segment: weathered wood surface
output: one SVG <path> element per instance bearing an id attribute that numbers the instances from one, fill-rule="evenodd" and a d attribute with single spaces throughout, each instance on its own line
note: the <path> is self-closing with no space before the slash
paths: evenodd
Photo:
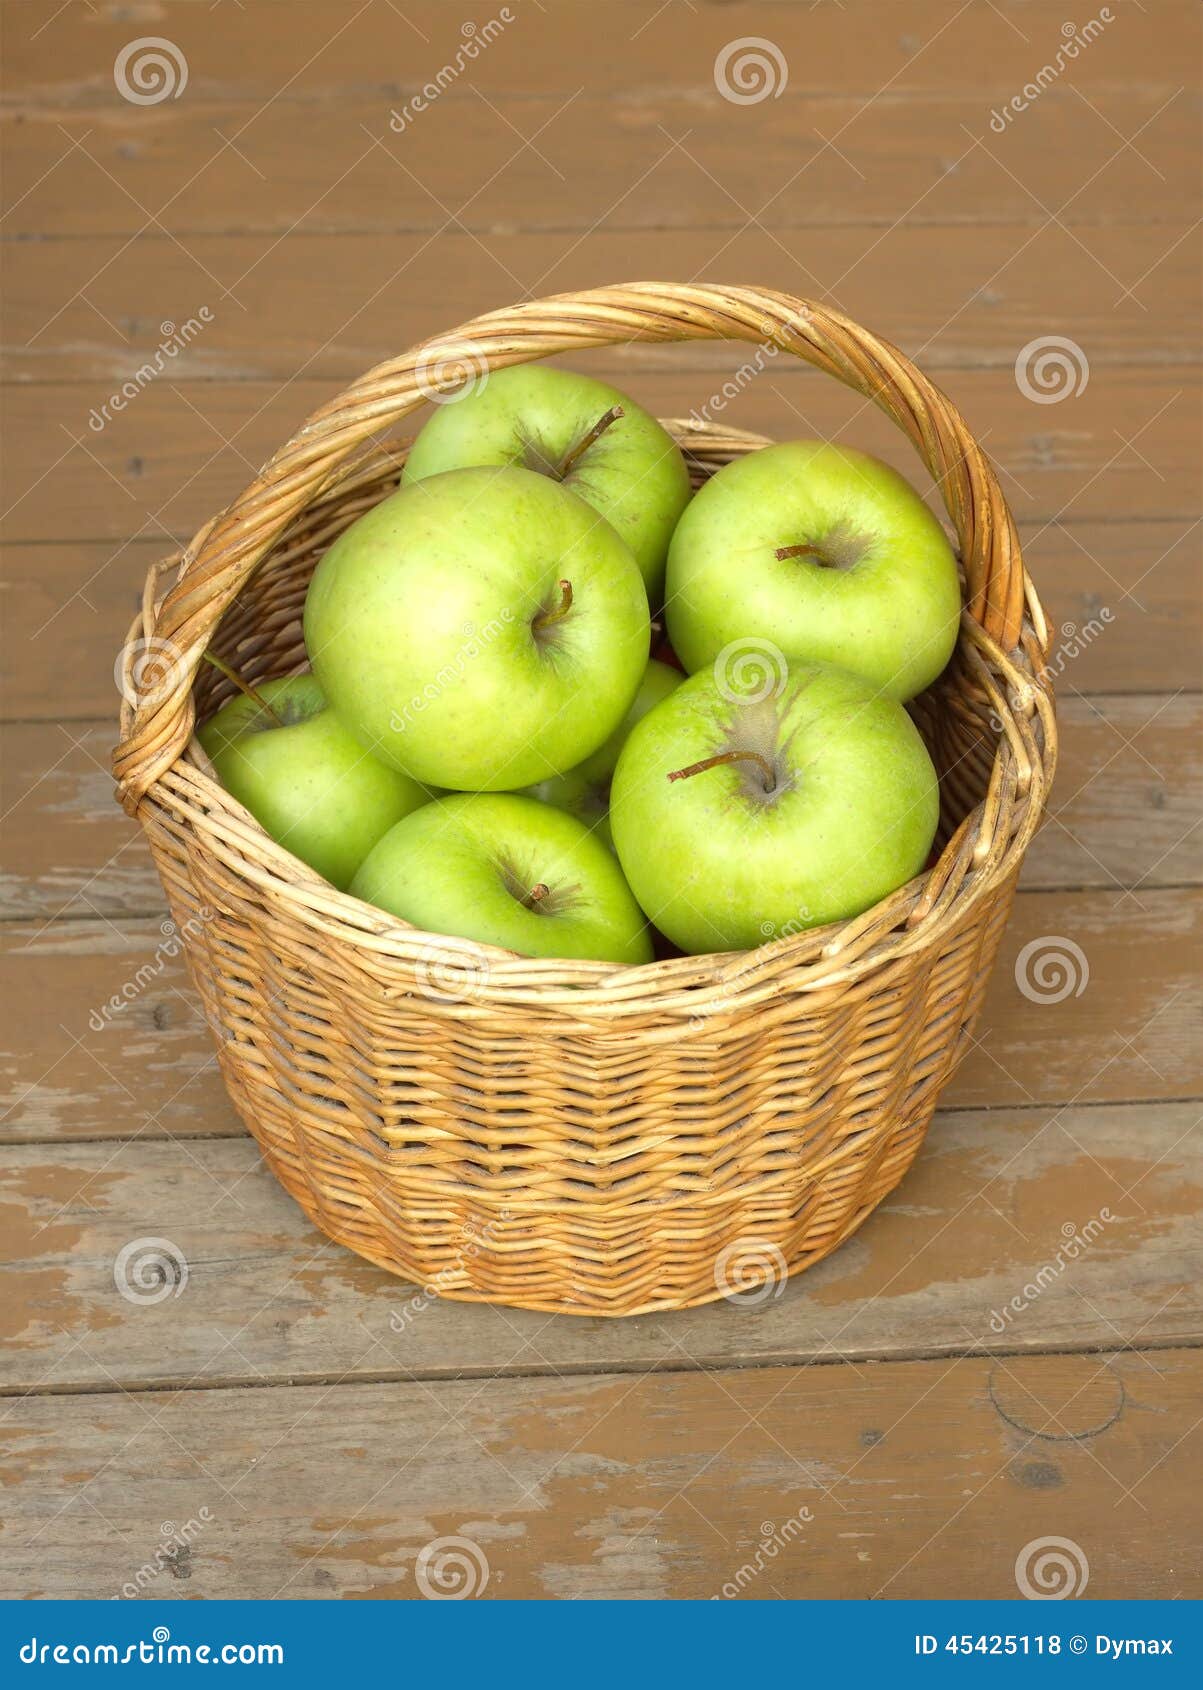
<path id="1" fill-rule="evenodd" d="M 1194 189 L 1195 106 L 1175 82 L 1094 94 L 1091 122 L 1074 96 L 1044 99 L 1003 137 L 989 128 L 993 101 L 981 87 L 872 102 L 840 92 L 789 87 L 785 97 L 742 109 L 720 99 L 714 87 L 619 90 L 607 98 L 580 84 L 563 92 L 486 94 L 473 77 L 397 132 L 405 101 L 380 88 L 277 101 L 261 109 L 201 88 L 191 68 L 187 99 L 166 123 L 98 88 L 92 101 L 78 99 L 69 79 L 30 105 L 15 98 L 0 118 L 8 133 L 10 233 L 134 234 L 156 213 L 149 236 L 256 232 L 281 237 L 301 223 L 308 233 L 443 231 L 449 220 L 488 241 L 512 231 L 590 232 L 610 207 L 609 228 L 739 231 L 768 200 L 775 232 L 831 226 L 890 227 L 909 206 L 908 227 L 1023 225 L 1025 234 L 1064 205 L 1064 223 L 1078 231 L 1113 223 L 1118 209 L 1136 225 L 1176 224 Z M 500 164 L 484 193 L 466 172 L 465 162 L 490 154 Z M 1096 175 L 1114 137 L 1108 126 L 1141 138 Z M 306 129 L 306 148 L 296 147 L 299 123 Z"/>
<path id="2" fill-rule="evenodd" d="M 1203 875 L 1203 702 L 1197 693 L 1154 696 L 1082 696 L 1077 690 L 1076 660 L 1068 659 L 1064 674 L 1064 689 L 1058 701 L 1058 726 L 1063 746 L 1056 784 L 1045 824 L 1025 862 L 1020 884 L 1030 888 L 1109 887 L 1118 893 L 1131 888 L 1137 901 L 1146 888 L 1197 882 Z M 1110 623 L 1101 637 L 1109 638 Z"/>
<path id="3" fill-rule="evenodd" d="M 596 0 L 563 0 L 541 5 L 519 0 L 518 20 L 471 62 L 471 85 L 488 94 L 572 93 L 586 83 L 594 95 L 676 100 L 688 107 L 714 93 L 714 58 L 727 43 L 746 36 L 772 36 L 792 62 L 785 100 L 805 94 L 900 98 L 965 92 L 968 68 L 982 101 L 1011 96 L 1058 45 L 1065 12 L 1057 0 L 1003 0 L 992 8 L 957 0 L 909 0 L 904 14 L 882 0 L 843 0 L 843 5 L 799 8 L 796 0 L 701 1 L 690 14 L 636 0 L 606 0 L 606 28 L 595 28 Z M 236 8 L 217 27 L 207 15 L 212 0 L 156 0 L 153 22 L 187 54 L 192 99 L 236 100 L 254 108 L 284 100 L 301 106 L 376 92 L 389 99 L 419 89 L 460 47 L 462 16 L 442 0 L 405 0 L 404 8 L 344 4 L 342 0 L 286 0 L 288 27 L 275 27 L 276 9 Z M 116 108 L 110 66 L 132 32 L 128 7 L 62 9 L 60 0 L 33 0 L 6 8 L 8 79 L 17 104 Z M 1074 63 L 1074 83 L 1092 98 L 1174 91 L 1190 74 L 1199 13 L 1190 0 L 1158 0 L 1156 28 L 1138 14 L 1103 32 Z M 303 148 L 305 135 L 292 135 L 290 145 Z M 475 171 L 488 160 L 472 154 Z"/>
<path id="4" fill-rule="evenodd" d="M 167 917 L 117 925 L 109 919 L 8 926 L 0 931 L 0 985 L 6 1005 L 1 1132 L 10 1137 L 43 1136 L 123 1139 L 240 1130 L 218 1078 L 212 1042 Z"/>
<path id="5" fill-rule="evenodd" d="M 322 1237 L 278 1186 L 246 1139 L 13 1146 L 0 1176 L 0 1225 L 8 1288 L 0 1319 L 0 1391 L 17 1392 L 179 1383 L 194 1387 L 250 1382 L 705 1367 L 731 1364 L 1109 1347 L 1122 1332 L 1148 1347 L 1203 1339 L 1197 1277 L 1203 1171 L 1199 1104 L 941 1111 L 914 1171 L 842 1250 L 755 1306 L 721 1303 L 692 1311 L 620 1321 L 562 1318 L 442 1301 L 383 1273 Z M 136 1263 L 170 1256 L 169 1278 Z"/>
<path id="6" fill-rule="evenodd" d="M 10 1487 L 0 1534 L 0 1596 L 144 1596 L 419 1598 L 416 1555 L 434 1539 L 469 1538 L 478 1593 L 487 1598 L 706 1598 L 1017 1597 L 1016 1560 L 1042 1537 L 1072 1538 L 1087 1562 L 1091 1597 L 1197 1597 L 1200 1591 L 1192 1443 L 1202 1371 L 1197 1350 L 1116 1353 L 559 1379 L 526 1379 L 30 1398 L 8 1404 L 2 1475 Z M 182 1566 L 155 1555 L 171 1528 L 194 1527 Z"/>
<path id="7" fill-rule="evenodd" d="M 271 455 L 338 386 L 299 378 L 281 383 L 218 381 L 187 385 L 155 380 L 97 433 L 87 420 L 117 383 L 15 385 L 6 390 L 9 486 L 14 490 L 0 530 L 4 542 L 152 539 L 185 538 L 238 495 Z M 1187 527 L 1199 517 L 1197 421 L 1202 383 L 1198 367 L 1119 368 L 1106 369 L 1077 397 L 1049 407 L 1024 398 L 1010 369 L 946 372 L 941 381 L 1002 473 L 1003 487 L 1019 521 L 1031 524 L 1145 518 Z M 922 485 L 922 471 L 908 443 L 873 405 L 810 370 L 778 377 L 775 365 L 752 379 L 719 415 L 723 421 L 780 438 L 819 435 L 879 454 Z M 635 384 L 640 401 L 661 417 L 713 413 L 725 378 L 719 371 L 672 374 L 646 370 Z M 402 328 L 362 363 L 409 342 Z M 604 363 L 618 384 L 629 379 L 620 354 Z M 732 346 L 726 372 L 733 377 L 747 354 Z"/>
<path id="8" fill-rule="evenodd" d="M 163 381 L 329 379 L 345 383 L 393 352 L 493 308 L 495 303 L 662 275 L 666 237 L 657 231 L 616 233 L 604 228 L 570 241 L 562 234 L 495 234 L 483 250 L 479 238 L 449 230 L 435 240 L 427 233 L 324 236 L 147 238 L 122 236 L 35 243 L 9 285 L 0 372 L 8 380 L 83 381 L 96 390 L 83 417 L 187 324 L 183 348 L 158 359 Z M 1051 333 L 1050 324 L 1071 323 L 1096 388 L 1113 365 L 1198 364 L 1198 283 L 1195 245 L 1174 232 L 1128 224 L 1097 228 L 1075 243 L 1057 229 L 955 227 L 938 231 L 940 263 L 932 266 L 932 230 L 903 223 L 895 229 L 824 228 L 787 241 L 755 227 L 734 234 L 681 232 L 672 236 L 672 274 L 683 279 L 743 280 L 807 297 L 826 298 L 911 354 L 950 386 L 951 371 L 992 367 L 1010 376 L 1022 347 Z M 678 346 L 632 344 L 609 356 L 575 353 L 568 363 L 597 371 L 621 369 L 628 384 L 656 370 L 728 371 L 749 357 L 722 341 Z M 1063 403 L 1077 429 L 1091 416 L 1090 391 Z M 782 355 L 771 364 L 774 380 L 803 374 L 797 360 Z M 1048 409 L 1027 402 L 1034 429 L 1053 422 Z M 705 400 L 709 387 L 699 373 L 688 408 Z M 1117 296 L 1130 286 L 1137 290 L 1117 307 Z"/>

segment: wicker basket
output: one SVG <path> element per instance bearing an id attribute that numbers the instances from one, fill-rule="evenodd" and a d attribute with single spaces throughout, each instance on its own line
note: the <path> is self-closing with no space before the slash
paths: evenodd
<path id="1" fill-rule="evenodd" d="M 279 1180 L 324 1233 L 386 1269 L 445 1296 L 578 1314 L 627 1315 L 749 1295 L 833 1251 L 903 1177 L 918 1149 L 940 1090 L 968 1044 L 1021 866 L 1053 776 L 1056 740 L 1043 613 L 1023 569 L 1014 526 L 992 470 L 951 403 L 896 350 L 829 309 L 766 290 L 640 283 L 530 303 L 478 319 L 374 369 L 309 419 L 235 503 L 151 574 L 123 659 L 122 741 L 114 757 L 121 801 L 144 825 L 212 1029 L 227 1089 Z M 406 444 L 380 437 L 431 395 L 485 369 L 622 341 L 771 340 L 879 404 L 907 435 L 938 485 L 959 540 L 968 601 L 957 651 L 945 675 L 913 708 L 941 775 L 940 856 L 930 870 L 855 921 L 790 937 L 746 954 L 673 958 L 632 969 L 591 962 L 540 961 L 412 929 L 332 888 L 273 842 L 215 780 L 192 730 L 230 691 L 200 656 L 208 645 L 255 681 L 304 667 L 299 614 L 315 562 L 337 533 L 395 487 Z M 697 480 L 763 440 L 739 433 L 670 422 Z"/>

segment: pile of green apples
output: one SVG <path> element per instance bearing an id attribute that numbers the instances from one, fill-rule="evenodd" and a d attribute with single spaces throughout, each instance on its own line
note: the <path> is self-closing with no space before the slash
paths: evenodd
<path id="1" fill-rule="evenodd" d="M 304 636 L 312 672 L 241 688 L 198 732 L 219 779 L 273 837 L 335 885 L 426 932 L 456 935 L 525 955 L 642 964 L 658 954 L 736 951 L 863 912 L 925 867 L 938 823 L 938 778 L 904 703 L 939 676 L 955 646 L 961 602 L 956 560 L 941 525 L 902 476 L 864 453 L 812 440 L 769 446 L 728 462 L 693 495 L 683 454 L 658 421 L 609 385 L 555 368 L 524 365 L 499 371 L 465 397 L 439 404 L 412 447 L 399 489 L 343 531 L 318 562 L 304 606 Z"/>

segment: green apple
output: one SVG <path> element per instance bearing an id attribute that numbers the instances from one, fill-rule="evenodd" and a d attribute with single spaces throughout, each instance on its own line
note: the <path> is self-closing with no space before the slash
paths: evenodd
<path id="1" fill-rule="evenodd" d="M 262 682 L 258 690 L 268 709 L 243 694 L 230 700 L 198 730 L 198 737 L 224 787 L 256 818 L 267 833 L 338 888 L 344 891 L 367 853 L 394 824 L 429 801 L 431 794 L 407 775 L 385 766 L 365 750 L 329 707 L 314 675 Z"/>
<path id="2" fill-rule="evenodd" d="M 578 764 L 610 736 L 629 708 L 647 661 L 651 626 L 642 580 L 629 550 L 610 525 L 557 483 L 522 468 L 472 468 L 435 475 L 398 491 L 361 517 L 333 543 L 315 570 L 304 609 L 304 634 L 312 665 L 328 697 L 353 732 L 382 759 L 427 784 L 470 792 L 518 789 Z"/>
<path id="3" fill-rule="evenodd" d="M 956 644 L 961 603 L 956 561 L 942 527 L 907 481 L 887 465 L 863 453 L 813 440 L 774 445 L 740 457 L 719 470 L 694 498 L 674 532 L 668 564 L 666 622 L 674 648 L 689 673 L 728 657 L 746 640 L 771 640 L 788 658 L 832 663 L 858 674 L 895 699 L 907 700 L 932 682 L 944 668 Z"/>
<path id="4" fill-rule="evenodd" d="M 690 479 L 680 450 L 658 421 L 614 388 L 586 376 L 537 364 L 503 368 L 464 398 L 439 406 L 416 438 L 403 473 L 406 485 L 450 469 L 482 465 L 516 465 L 541 474 L 571 490 L 607 519 L 632 550 L 652 601 L 659 600 L 669 542 L 675 525 L 690 496 Z"/>
<path id="5" fill-rule="evenodd" d="M 741 691 L 721 687 L 709 669 L 691 677 L 637 725 L 620 754 L 611 792 L 611 822 L 617 855 L 637 899 L 657 928 L 688 954 L 749 949 L 800 930 L 856 916 L 916 875 L 926 862 L 937 824 L 939 800 L 936 774 L 921 737 L 902 706 L 846 671 L 823 665 L 797 665 L 774 685 Z"/>
<path id="6" fill-rule="evenodd" d="M 652 960 L 648 927 L 612 854 L 578 820 L 553 807 L 513 794 L 457 794 L 432 803 L 398 824 L 374 848 L 354 878 L 352 893 L 427 932 L 460 936 L 530 956 L 589 959 L 632 965 Z"/>
<path id="7" fill-rule="evenodd" d="M 634 726 L 685 679 L 679 671 L 653 658 L 648 664 L 636 695 L 622 723 L 602 746 L 581 764 L 563 774 L 554 776 L 528 789 L 528 795 L 577 816 L 609 846 L 611 842 L 608 814 L 611 779 L 622 747 Z"/>

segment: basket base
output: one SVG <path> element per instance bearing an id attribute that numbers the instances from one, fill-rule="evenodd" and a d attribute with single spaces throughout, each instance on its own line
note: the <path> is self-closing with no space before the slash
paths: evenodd
<path id="1" fill-rule="evenodd" d="M 828 1256 L 855 1233 L 908 1172 L 919 1151 L 934 1108 L 934 1099 L 921 1116 L 900 1124 L 884 1143 L 869 1197 L 850 1206 L 847 1195 L 818 1179 L 793 1215 L 772 1214 L 750 1199 L 743 1218 L 726 1221 L 727 1242 L 717 1251 L 702 1209 L 666 1210 L 632 1234 L 629 1211 L 616 1228 L 615 1248 L 607 1252 L 593 1284 L 584 1278 L 587 1265 L 579 1248 L 549 1255 L 545 1237 L 541 1242 L 539 1271 L 531 1272 L 531 1251 L 521 1240 L 539 1235 L 539 1215 L 509 1215 L 502 1228 L 468 1221 L 461 1234 L 472 1241 L 457 1252 L 455 1271 L 439 1265 L 424 1274 L 418 1261 L 380 1251 L 376 1243 L 382 1231 L 397 1236 L 397 1215 L 392 1204 L 385 1229 L 357 1209 L 353 1219 L 316 1200 L 308 1180 L 240 1106 L 240 1111 L 275 1177 L 321 1233 L 412 1288 L 416 1296 L 449 1301 L 486 1304 L 548 1314 L 615 1319 L 685 1310 L 724 1300 L 752 1308 L 780 1297 L 788 1281 Z M 643 1270 L 624 1278 L 615 1273 L 615 1258 L 625 1254 Z M 572 1295 L 541 1293 L 537 1281 L 572 1286 Z"/>
<path id="2" fill-rule="evenodd" d="M 631 1307 L 586 1306 L 581 1303 L 552 1299 L 494 1295 L 477 1289 L 434 1289 L 419 1285 L 390 1262 L 366 1249 L 343 1244 L 357 1255 L 414 1288 L 415 1294 L 443 1301 L 490 1305 L 537 1313 L 617 1320 L 647 1315 L 684 1311 L 725 1300 L 751 1308 L 779 1298 L 788 1282 L 842 1247 L 869 1218 L 889 1191 L 876 1201 L 861 1208 L 836 1238 L 803 1253 L 802 1257 L 785 1265 L 783 1272 L 771 1272 L 758 1282 L 725 1289 L 713 1286 L 707 1291 L 691 1297 L 654 1299 Z M 313 1224 L 335 1243 L 341 1243 L 312 1215 Z M 899 1173 L 888 1190 L 893 1190 L 905 1177 L 910 1164 Z"/>

